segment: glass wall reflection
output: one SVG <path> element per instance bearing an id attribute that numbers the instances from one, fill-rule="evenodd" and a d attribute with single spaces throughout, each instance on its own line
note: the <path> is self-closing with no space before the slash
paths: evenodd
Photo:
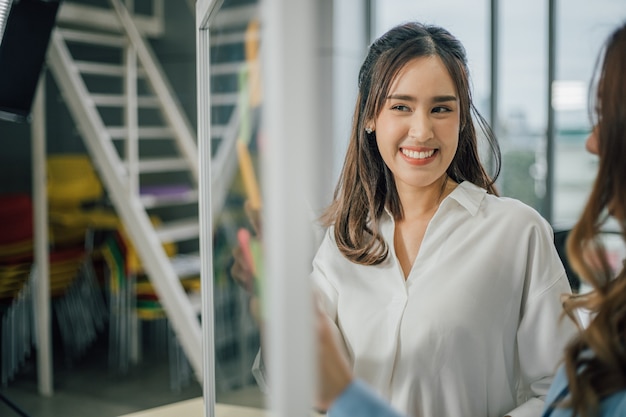
<path id="1" fill-rule="evenodd" d="M 557 10 L 556 81 L 553 87 L 553 105 L 555 113 L 555 164 L 554 207 L 554 223 L 568 228 L 577 219 L 581 212 L 596 175 L 597 159 L 585 150 L 584 143 L 591 129 L 591 121 L 589 115 L 589 93 L 594 87 L 590 85 L 598 55 L 607 36 L 626 16 L 626 3 L 609 0 L 601 0 L 592 4 L 581 0 L 560 2 Z"/>
<path id="2" fill-rule="evenodd" d="M 260 137 L 259 118 L 262 99 L 258 57 L 260 42 L 259 6 L 257 1 L 225 0 L 210 24 L 210 79 L 212 169 L 213 249 L 214 286 L 213 290 L 216 400 L 220 403 L 257 407 L 263 407 L 265 401 L 252 373 L 254 360 L 260 347 L 260 333 L 257 321 L 259 315 L 256 288 L 247 271 L 242 272 L 235 264 L 240 254 L 240 243 L 245 240 L 247 248 L 251 248 L 255 260 L 259 262 L 257 250 L 260 246 L 254 222 L 254 213 L 260 209 L 259 170 L 258 154 Z"/>

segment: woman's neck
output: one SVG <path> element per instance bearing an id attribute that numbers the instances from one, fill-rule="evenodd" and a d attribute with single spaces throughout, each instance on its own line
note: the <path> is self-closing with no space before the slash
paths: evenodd
<path id="1" fill-rule="evenodd" d="M 409 188 L 407 187 L 403 190 L 398 190 L 400 200 L 403 210 L 403 219 L 407 220 L 432 216 L 439 206 L 442 201 L 459 185 L 447 176 L 440 180 L 426 187 L 416 188 Z"/>

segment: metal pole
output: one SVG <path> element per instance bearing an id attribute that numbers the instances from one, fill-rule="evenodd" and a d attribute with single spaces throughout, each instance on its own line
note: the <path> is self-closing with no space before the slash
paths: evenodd
<path id="1" fill-rule="evenodd" d="M 556 0 L 548 0 L 548 62 L 547 113 L 546 144 L 546 191 L 543 199 L 542 210 L 542 215 L 551 223 L 553 219 L 554 169 L 555 154 L 555 112 L 552 104 L 553 100 L 553 86 L 556 74 Z"/>
<path id="2" fill-rule="evenodd" d="M 201 266 L 202 327 L 203 367 L 203 383 L 204 417 L 215 417 L 215 355 L 214 332 L 214 313 L 213 302 L 214 298 L 213 253 L 212 191 L 211 164 L 212 160 L 211 141 L 211 132 L 210 38 L 209 24 L 211 19 L 217 12 L 222 4 L 222 0 L 198 0 L 196 4 L 196 39 L 197 77 L 198 145 L 200 240 Z"/>
<path id="3" fill-rule="evenodd" d="M 499 56 L 498 52 L 499 42 L 499 13 L 498 4 L 499 0 L 491 0 L 490 3 L 490 97 L 489 122 L 496 136 L 499 137 L 500 127 L 498 110 L 499 78 Z M 490 152 L 488 163 L 489 168 L 493 170 L 493 156 Z"/>

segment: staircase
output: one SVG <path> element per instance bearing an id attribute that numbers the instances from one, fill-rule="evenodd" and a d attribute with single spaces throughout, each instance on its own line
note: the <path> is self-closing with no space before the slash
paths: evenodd
<path id="1" fill-rule="evenodd" d="M 57 26 L 53 32 L 48 51 L 48 64 L 114 207 L 136 251 L 198 380 L 202 380 L 202 346 L 199 293 L 186 294 L 181 281 L 199 275 L 198 157 L 196 136 L 146 38 L 150 36 L 157 36 L 163 31 L 163 0 L 153 0 L 153 16 L 142 16 L 127 8 L 120 0 L 110 0 L 107 8 L 81 5 L 66 0 L 62 5 Z M 216 218 L 222 210 L 228 190 L 237 170 L 235 145 L 239 127 L 238 95 L 234 93 L 212 93 L 212 106 L 229 108 L 221 123 L 213 121 L 212 131 L 214 152 L 212 164 L 212 212 Z M 243 14 L 234 9 L 224 15 L 223 24 L 244 28 L 251 13 L 257 12 L 247 5 Z M 212 66 L 212 75 L 238 75 L 245 63 L 241 61 Z M 162 246 L 166 243 L 175 242 L 179 251 L 170 258 Z M 161 220 L 157 225 L 151 220 L 155 215 Z"/>

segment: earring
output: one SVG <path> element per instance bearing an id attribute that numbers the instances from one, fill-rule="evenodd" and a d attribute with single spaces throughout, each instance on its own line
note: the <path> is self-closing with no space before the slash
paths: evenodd
<path id="1" fill-rule="evenodd" d="M 373 131 L 373 129 L 369 127 L 366 127 L 365 130 L 367 134 L 371 134 Z"/>

